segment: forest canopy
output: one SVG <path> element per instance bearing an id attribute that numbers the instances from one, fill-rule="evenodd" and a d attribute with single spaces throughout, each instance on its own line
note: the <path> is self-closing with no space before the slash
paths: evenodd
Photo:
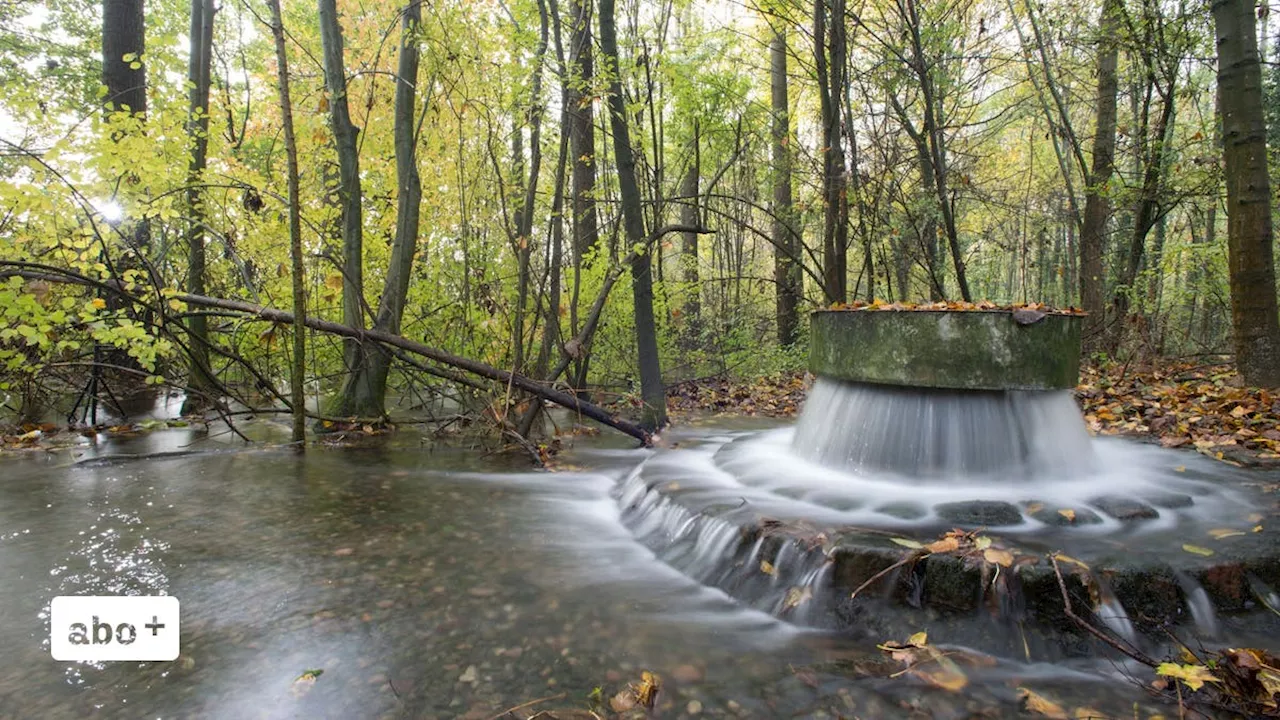
<path id="1" fill-rule="evenodd" d="M 1280 386 L 1270 189 L 1280 128 L 1280 78 L 1267 6 L 1234 0 L 865 0 L 599 0 L 470 0 L 460 3 L 239 0 L 52 0 L 0 4 L 0 391 L 11 419 L 36 420 L 67 399 L 167 384 L 186 390 L 189 409 L 305 406 L 316 420 L 386 421 L 393 407 L 487 407 L 521 437 L 537 419 L 512 382 L 633 408 L 647 430 L 665 422 L 664 386 L 709 375 L 755 375 L 804 366 L 808 311 L 837 305 L 1026 304 L 1084 308 L 1089 361 L 1231 356 L 1250 384 Z M 437 354 L 377 342 L 363 332 L 402 337 Z"/>

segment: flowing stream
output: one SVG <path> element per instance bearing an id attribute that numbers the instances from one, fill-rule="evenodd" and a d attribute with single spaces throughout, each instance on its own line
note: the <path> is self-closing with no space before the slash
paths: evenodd
<path id="1" fill-rule="evenodd" d="M 960 625 L 925 610 L 867 622 L 860 629 L 837 634 L 773 616 L 790 586 L 821 586 L 821 571 L 777 555 L 771 608 L 740 601 L 706 560 L 730 547 L 725 529 L 671 513 L 625 518 L 627 487 L 655 452 L 623 448 L 624 441 L 608 435 L 584 440 L 563 459 L 580 469 L 554 473 L 524 471 L 521 460 L 472 452 L 426 450 L 408 433 L 382 449 L 287 451 L 204 439 L 184 431 L 161 431 L 138 439 L 0 459 L 0 717 L 461 718 L 485 720 L 524 702 L 552 698 L 532 708 L 588 708 L 597 686 L 605 700 L 648 669 L 665 678 L 659 704 L 663 717 L 933 717 L 1010 716 L 1019 711 L 1018 687 L 1030 687 L 1071 709 L 1084 705 L 1130 717 L 1137 702 L 1144 718 L 1160 709 L 1111 662 L 1090 656 L 1029 663 L 1015 653 L 967 668 L 969 683 L 952 693 L 907 677 L 888 677 L 902 668 L 875 649 L 876 643 L 927 629 L 934 643 L 961 642 Z M 173 663 L 58 663 L 49 658 L 48 604 L 55 595 L 171 594 L 182 602 L 182 657 Z M 720 421 L 671 433 L 670 443 L 731 442 L 752 426 Z M 650 533 L 684 533 L 689 542 L 659 554 L 642 540 Z M 325 671 L 310 687 L 294 681 L 309 669 Z M 714 468 L 714 453 L 689 451 L 699 464 Z M 174 454 L 146 459 L 94 459 L 162 452 Z"/>

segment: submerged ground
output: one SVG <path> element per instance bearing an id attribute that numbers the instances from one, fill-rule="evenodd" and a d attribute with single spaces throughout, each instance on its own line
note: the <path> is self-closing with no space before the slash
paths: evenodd
<path id="1" fill-rule="evenodd" d="M 790 626 L 696 583 L 659 561 L 622 526 L 615 488 L 647 454 L 607 435 L 584 440 L 560 458 L 567 472 L 531 472 L 500 456 L 425 450 L 407 433 L 389 447 L 370 450 L 314 449 L 302 457 L 282 449 L 235 447 L 172 430 L 118 443 L 0 458 L 0 717 L 199 717 L 468 718 L 527 717 L 542 709 L 610 711 L 609 699 L 649 671 L 663 678 L 656 708 L 663 717 L 1008 717 L 1029 709 L 1029 691 L 1083 717 L 1149 717 L 1178 711 L 1146 693 L 1144 669 L 1089 657 L 1039 663 L 965 655 L 964 681 L 941 688 L 897 673 L 902 667 L 875 648 L 880 641 L 907 639 L 856 631 L 837 634 Z M 48 654 L 47 606 L 52 596 L 92 593 L 171 593 L 183 602 L 182 657 L 175 663 L 55 663 Z M 922 611 L 894 626 L 930 632 L 930 642 L 946 647 L 949 619 Z M 194 450 L 200 454 L 95 461 L 97 457 Z M 742 431 L 743 422 L 719 419 L 712 430 Z"/>

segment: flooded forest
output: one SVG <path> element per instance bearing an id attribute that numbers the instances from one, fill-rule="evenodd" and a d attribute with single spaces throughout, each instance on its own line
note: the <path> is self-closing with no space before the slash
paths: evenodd
<path id="1" fill-rule="evenodd" d="M 0 709 L 0 717 L 538 718 L 1280 718 L 1280 334 L 1272 222 L 1280 168 L 1280 35 L 1265 0 L 477 0 L 371 3 L 345 0 L 16 0 L 0 4 Z M 179 601 L 131 615 L 102 598 Z"/>

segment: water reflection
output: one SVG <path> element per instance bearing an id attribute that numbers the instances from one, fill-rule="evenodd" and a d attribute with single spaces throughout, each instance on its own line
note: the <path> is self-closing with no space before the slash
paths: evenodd
<path id="1" fill-rule="evenodd" d="M 565 693 L 559 707 L 586 707 L 595 687 L 614 693 L 646 668 L 666 678 L 663 715 L 803 716 L 952 717 L 1016 712 L 1018 698 L 1010 681 L 1037 682 L 1065 702 L 1132 712 L 1132 704 L 1149 700 L 1090 662 L 1037 667 L 1002 660 L 957 695 L 888 676 L 873 636 L 840 638 L 788 625 L 690 579 L 656 558 L 621 524 L 614 490 L 647 454 L 642 451 L 579 452 L 580 473 L 524 472 L 516 459 L 391 447 L 379 450 L 290 452 L 264 449 L 89 464 L 65 456 L 4 461 L 0 494 L 0 717 L 178 717 L 488 718 L 525 701 Z M 183 602 L 182 658 L 175 663 L 60 664 L 48 658 L 47 606 L 53 596 L 86 593 L 172 593 Z M 175 431 L 100 450 L 103 456 L 191 449 L 192 435 Z M 313 668 L 326 671 L 309 689 L 294 680 Z"/>

